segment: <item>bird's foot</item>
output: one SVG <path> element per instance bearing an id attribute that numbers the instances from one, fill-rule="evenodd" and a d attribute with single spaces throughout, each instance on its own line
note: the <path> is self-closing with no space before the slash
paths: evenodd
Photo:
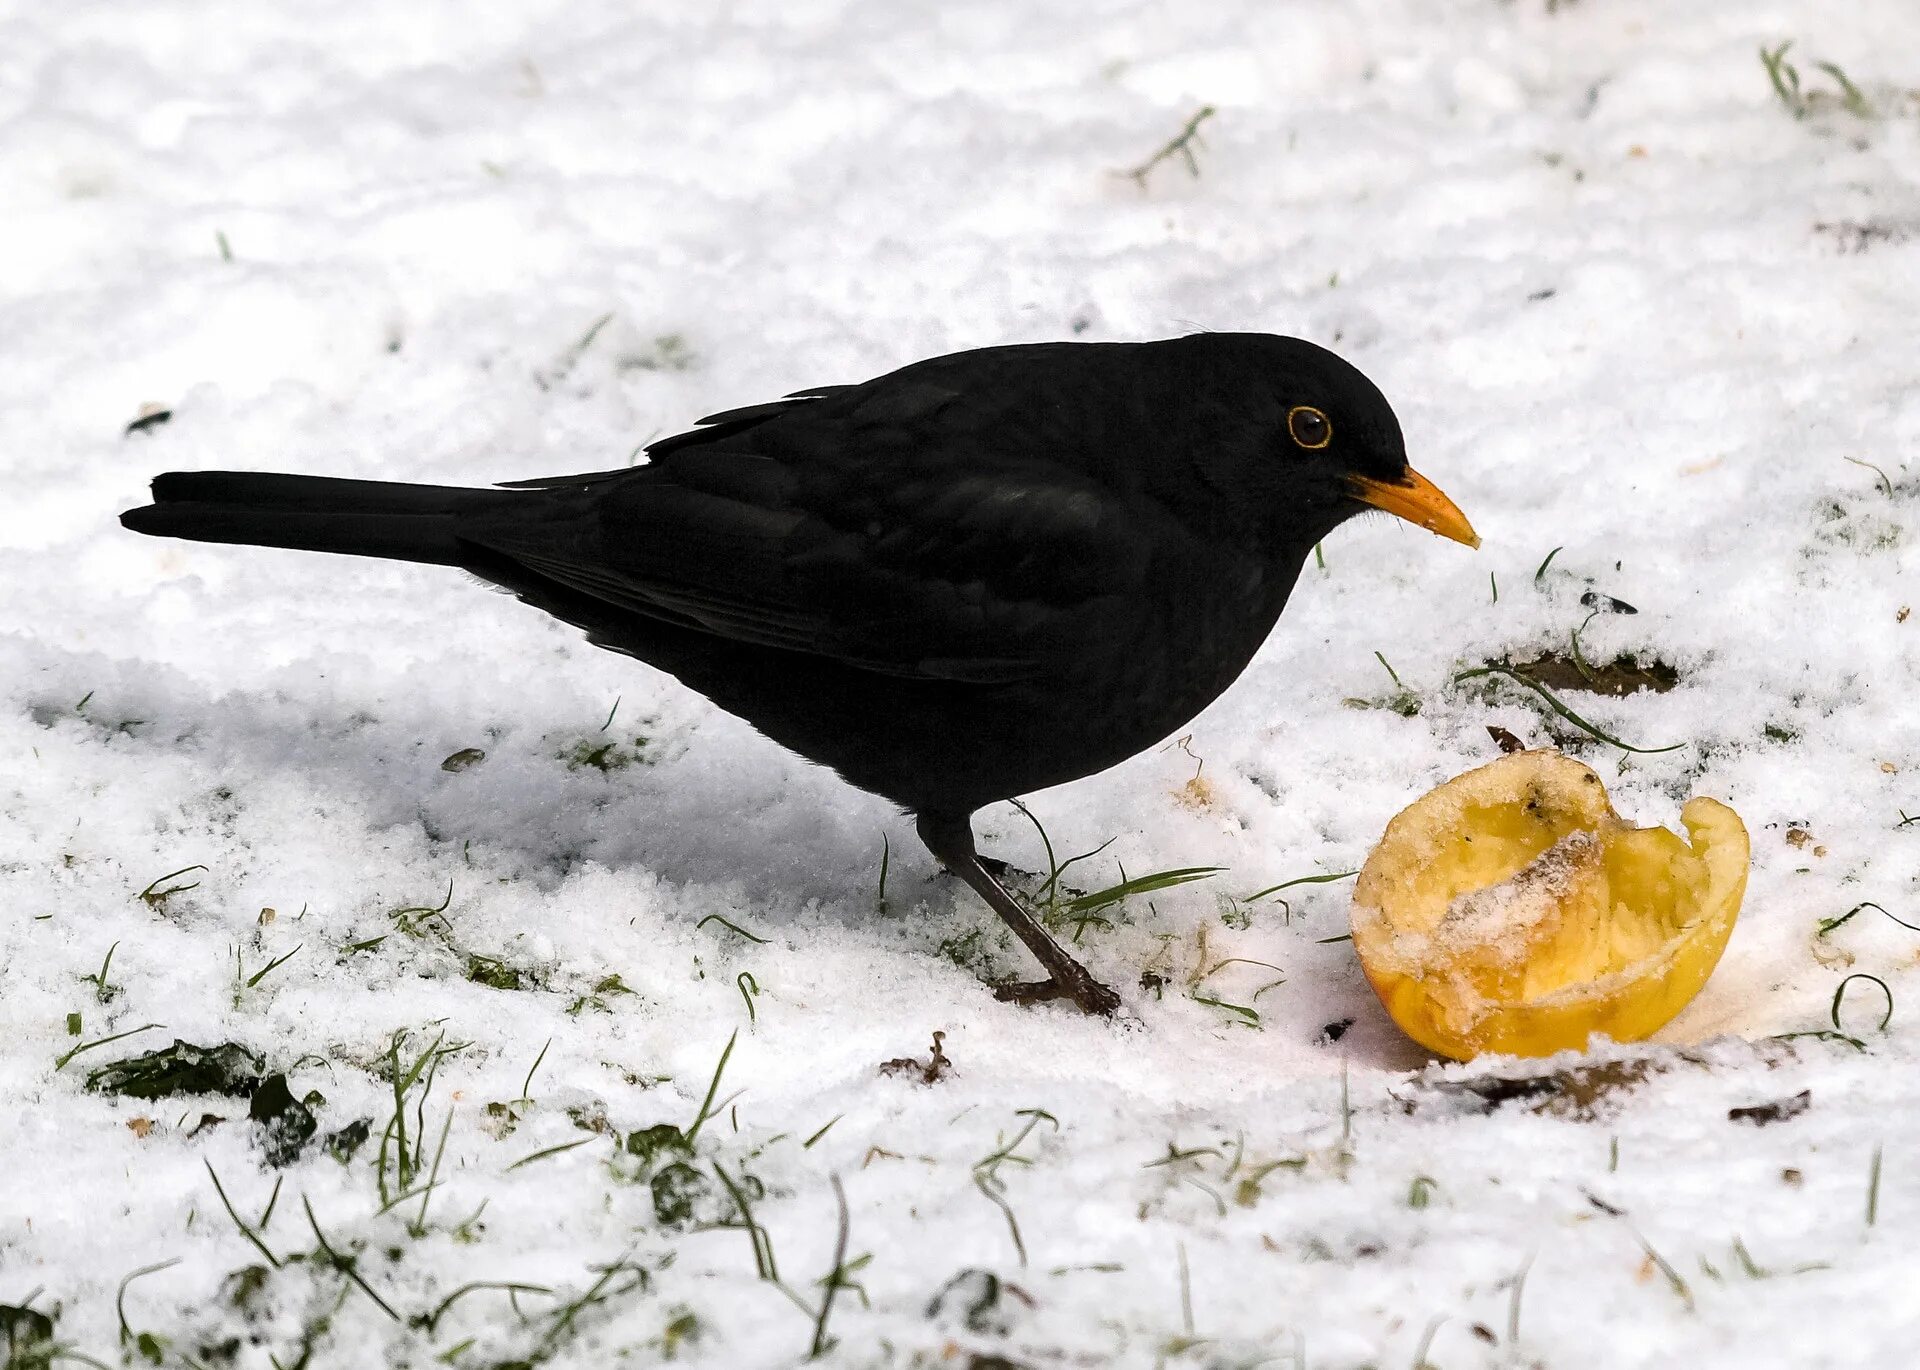
<path id="1" fill-rule="evenodd" d="M 1018 982 L 1004 982 L 994 986 L 994 995 L 997 1000 L 1031 1006 L 1059 999 L 1068 999 L 1084 1012 L 1094 1016 L 1112 1016 L 1121 1005 L 1120 996 L 1082 971 L 1080 976 L 1066 979 L 1052 978 L 1042 981 Z"/>

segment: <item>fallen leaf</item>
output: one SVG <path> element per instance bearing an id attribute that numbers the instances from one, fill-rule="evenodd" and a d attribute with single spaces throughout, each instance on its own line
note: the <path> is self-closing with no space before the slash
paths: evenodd
<path id="1" fill-rule="evenodd" d="M 1527 744 L 1506 728 L 1496 725 L 1487 725 L 1486 731 L 1504 755 L 1527 750 Z"/>
<path id="2" fill-rule="evenodd" d="M 1760 1104 L 1732 1108 L 1728 1110 L 1729 1121 L 1746 1122 L 1759 1127 L 1793 1118 L 1809 1109 L 1811 1099 L 1810 1090 L 1803 1090 L 1796 1095 Z"/>
<path id="3" fill-rule="evenodd" d="M 1215 796 L 1212 786 L 1202 776 L 1196 775 L 1172 793 L 1175 799 L 1187 807 L 1203 812 L 1212 810 L 1215 806 Z"/>

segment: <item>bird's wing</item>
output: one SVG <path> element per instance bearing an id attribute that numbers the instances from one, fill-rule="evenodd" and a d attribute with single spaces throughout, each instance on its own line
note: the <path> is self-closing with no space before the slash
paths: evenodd
<path id="1" fill-rule="evenodd" d="M 744 642 L 825 656 L 857 667 L 899 676 L 990 683 L 1040 676 L 1126 636 L 1138 615 L 1155 604 L 1170 548 L 1178 556 L 1195 538 L 1158 505 L 1089 473 L 1086 461 L 1055 461 L 1036 448 L 1059 415 L 1037 421 L 947 385 L 911 384 L 850 388 L 714 417 L 712 427 L 654 446 L 648 467 L 541 482 L 552 497 L 520 517 L 505 508 L 460 533 L 552 582 L 624 609 Z"/>
<path id="2" fill-rule="evenodd" d="M 853 390 L 855 386 L 833 385 L 795 392 L 779 400 L 724 411 L 701 417 L 692 430 L 648 443 L 644 449 L 651 459 L 659 459 L 668 453 L 738 435 L 807 403 Z M 500 482 L 499 487 L 509 489 L 555 489 L 602 483 L 629 474 L 633 468 L 629 466 L 600 471 Z"/>

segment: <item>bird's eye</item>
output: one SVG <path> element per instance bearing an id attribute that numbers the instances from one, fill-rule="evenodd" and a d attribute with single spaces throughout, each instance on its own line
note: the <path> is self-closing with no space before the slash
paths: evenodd
<path id="1" fill-rule="evenodd" d="M 1293 407 L 1287 414 L 1287 423 L 1289 434 L 1299 447 L 1309 450 L 1319 450 L 1328 446 L 1332 438 L 1332 425 L 1323 411 L 1311 406 L 1302 405 Z"/>

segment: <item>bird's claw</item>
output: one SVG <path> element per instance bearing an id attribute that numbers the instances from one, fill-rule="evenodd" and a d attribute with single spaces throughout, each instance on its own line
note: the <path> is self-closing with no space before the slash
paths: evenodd
<path id="1" fill-rule="evenodd" d="M 1039 981 L 999 983 L 992 988 L 996 1000 L 1031 1006 L 1060 999 L 1070 1000 L 1085 1013 L 1095 1016 L 1112 1016 L 1121 1005 L 1121 999 L 1116 993 L 1088 975 L 1063 982 L 1056 978 Z"/>

